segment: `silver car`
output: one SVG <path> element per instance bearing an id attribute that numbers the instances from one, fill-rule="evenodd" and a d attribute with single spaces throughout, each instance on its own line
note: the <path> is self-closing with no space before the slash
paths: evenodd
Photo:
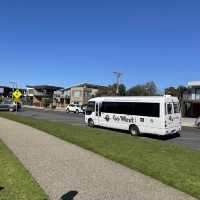
<path id="1" fill-rule="evenodd" d="M 199 129 L 200 127 L 200 117 L 198 117 L 195 121 L 195 127 L 196 125 Z"/>
<path id="2" fill-rule="evenodd" d="M 7 100 L 0 103 L 0 111 L 12 111 L 10 112 L 16 111 L 16 103 L 15 103 L 11 101 Z"/>

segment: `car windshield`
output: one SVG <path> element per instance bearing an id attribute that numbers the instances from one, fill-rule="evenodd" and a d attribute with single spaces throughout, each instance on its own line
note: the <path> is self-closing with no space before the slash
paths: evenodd
<path id="1" fill-rule="evenodd" d="M 95 102 L 91 101 L 89 102 L 88 103 L 86 109 L 86 115 L 90 115 L 91 113 L 95 111 Z"/>
<path id="2" fill-rule="evenodd" d="M 2 104 L 12 104 L 12 101 L 3 101 Z"/>

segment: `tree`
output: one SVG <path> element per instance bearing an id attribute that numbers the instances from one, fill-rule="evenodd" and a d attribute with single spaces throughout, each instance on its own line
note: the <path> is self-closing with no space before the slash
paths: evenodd
<path id="1" fill-rule="evenodd" d="M 108 87 L 104 87 L 100 88 L 96 94 L 96 96 L 115 96 L 116 94 L 116 89 L 117 85 L 115 84 L 111 85 L 108 85 Z M 124 84 L 120 84 L 119 87 L 119 94 L 117 95 L 121 96 L 125 96 L 126 94 L 126 88 Z"/>
<path id="2" fill-rule="evenodd" d="M 182 101 L 184 96 L 184 94 L 187 90 L 188 89 L 184 86 L 180 86 L 182 85 L 178 86 L 177 88 L 171 87 L 165 89 L 165 94 L 166 94 L 178 97 L 179 101 Z"/>
<path id="3" fill-rule="evenodd" d="M 178 86 L 177 91 L 178 89 L 178 95 L 179 101 L 181 101 L 182 103 L 184 96 L 184 94 L 187 93 L 185 92 L 189 90 L 184 86 Z"/>
<path id="4" fill-rule="evenodd" d="M 156 84 L 152 81 L 148 82 L 142 85 L 137 85 L 132 87 L 127 91 L 127 95 L 130 96 L 151 96 L 158 95 L 157 92 L 157 88 Z"/>
<path id="5" fill-rule="evenodd" d="M 96 97 L 107 96 L 111 96 L 110 93 L 111 95 L 112 91 L 110 87 L 110 86 L 106 87 L 99 88 L 96 94 Z"/>
<path id="6" fill-rule="evenodd" d="M 124 84 L 120 84 L 119 87 L 119 94 L 117 95 L 121 96 L 125 96 L 126 94 L 126 86 Z M 117 84 L 113 84 L 111 87 L 113 92 L 114 92 L 114 95 L 116 95 L 116 92 Z"/>
<path id="7" fill-rule="evenodd" d="M 165 89 L 165 94 L 167 94 L 178 97 L 180 104 L 181 109 L 182 107 L 181 111 L 182 109 L 182 113 L 184 113 L 183 108 L 184 110 L 183 104 L 184 106 L 184 94 L 187 92 L 189 92 L 188 88 L 184 87 L 186 86 L 181 86 L 181 85 L 176 88 L 172 87 L 170 87 Z"/>
<path id="8" fill-rule="evenodd" d="M 178 90 L 176 88 L 172 87 L 167 87 L 169 88 L 165 88 L 165 94 L 167 95 L 176 96 L 177 98 L 178 94 Z"/>
<path id="9" fill-rule="evenodd" d="M 145 86 L 147 96 L 150 96 L 157 95 L 157 88 L 156 84 L 152 81 L 151 82 L 147 82 Z"/>
<path id="10" fill-rule="evenodd" d="M 44 107 L 46 107 L 50 106 L 51 102 L 52 104 L 52 99 L 48 98 L 42 98 L 42 102 Z"/>

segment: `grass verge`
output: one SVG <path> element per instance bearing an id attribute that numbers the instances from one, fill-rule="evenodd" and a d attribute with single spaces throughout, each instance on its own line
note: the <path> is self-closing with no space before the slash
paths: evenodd
<path id="1" fill-rule="evenodd" d="M 34 119 L 30 117 L 25 117 L 10 113 L 0 113 L 0 116 L 34 127 L 64 140 L 70 142 L 97 153 L 105 157 L 150 176 L 191 195 L 200 199 L 200 151 L 188 149 L 184 147 L 177 145 L 168 144 L 161 141 L 147 138 L 129 136 L 128 134 L 117 134 L 112 131 L 94 128 L 94 129 L 68 125 L 63 123 Z"/>
<path id="2" fill-rule="evenodd" d="M 3 200 L 47 200 L 48 198 L 47 196 L 37 183 L 35 182 L 28 172 L 14 155 L 0 139 L 0 199 Z"/>

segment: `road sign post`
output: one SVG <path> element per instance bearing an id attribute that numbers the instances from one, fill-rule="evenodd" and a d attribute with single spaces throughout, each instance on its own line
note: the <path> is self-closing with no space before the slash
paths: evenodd
<path id="1" fill-rule="evenodd" d="M 13 95 L 15 97 L 16 107 L 16 113 L 18 109 L 18 103 L 20 99 L 21 95 L 22 97 L 22 92 L 21 94 L 20 90 L 16 89 L 18 90 L 16 90 L 12 93 L 12 97 Z"/>

